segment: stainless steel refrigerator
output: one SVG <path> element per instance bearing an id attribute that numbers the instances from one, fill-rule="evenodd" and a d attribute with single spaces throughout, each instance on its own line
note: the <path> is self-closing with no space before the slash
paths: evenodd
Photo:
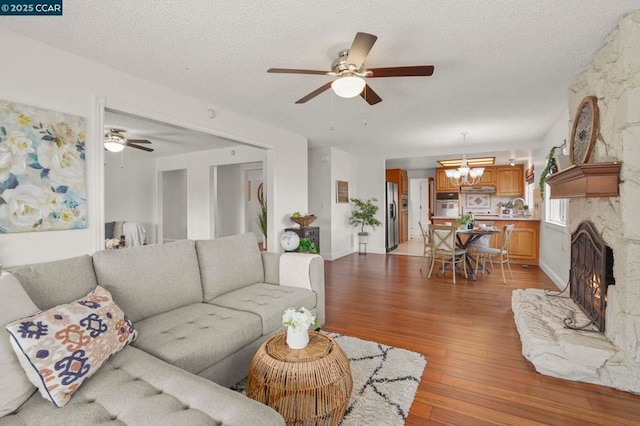
<path id="1" fill-rule="evenodd" d="M 398 214 L 398 186 L 396 183 L 386 182 L 386 252 L 389 252 L 397 248 L 399 235 Z"/>

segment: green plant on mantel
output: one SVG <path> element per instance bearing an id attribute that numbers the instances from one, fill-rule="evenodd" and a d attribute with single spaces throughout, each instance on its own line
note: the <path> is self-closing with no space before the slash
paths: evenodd
<path id="1" fill-rule="evenodd" d="M 540 196 L 543 203 L 545 199 L 546 182 L 547 176 L 551 173 L 555 160 L 554 156 L 555 154 L 555 150 L 563 148 L 566 144 L 566 138 L 563 144 L 559 146 L 554 146 L 550 149 L 549 153 L 546 158 L 547 160 L 545 168 L 542 170 L 539 183 Z"/>

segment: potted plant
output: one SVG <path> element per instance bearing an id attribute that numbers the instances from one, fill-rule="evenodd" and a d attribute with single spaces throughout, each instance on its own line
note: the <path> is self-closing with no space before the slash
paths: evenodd
<path id="1" fill-rule="evenodd" d="M 461 227 L 463 227 L 465 229 L 469 227 L 469 224 L 471 224 L 473 220 L 473 216 L 470 214 L 463 214 L 457 221 Z"/>
<path id="2" fill-rule="evenodd" d="M 300 242 L 298 248 L 298 252 L 303 253 L 307 253 L 318 254 L 317 248 L 314 242 L 307 238 L 300 238 Z"/>
<path id="3" fill-rule="evenodd" d="M 504 206 L 504 213 L 509 216 L 511 216 L 513 211 L 514 205 L 513 201 L 508 201 Z"/>
<path id="4" fill-rule="evenodd" d="M 263 199 L 259 201 L 259 208 L 257 216 L 256 221 L 261 231 L 264 236 L 263 245 L 263 251 L 267 251 L 267 201 Z"/>
<path id="5" fill-rule="evenodd" d="M 365 226 L 369 226 L 374 229 L 382 223 L 376 219 L 375 215 L 379 209 L 379 207 L 373 203 L 378 201 L 376 198 L 372 198 L 365 201 L 355 198 L 351 198 L 350 200 L 354 205 L 354 209 L 351 213 L 351 217 L 349 218 L 350 224 L 359 229 L 358 236 L 361 243 L 367 243 L 368 232 L 365 231 Z"/>

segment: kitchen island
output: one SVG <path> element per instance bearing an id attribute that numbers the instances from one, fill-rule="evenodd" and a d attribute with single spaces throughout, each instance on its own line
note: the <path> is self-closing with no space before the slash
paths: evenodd
<path id="1" fill-rule="evenodd" d="M 509 257 L 511 263 L 518 264 L 538 265 L 539 259 L 539 248 L 540 218 L 516 216 L 513 217 L 481 215 L 475 217 L 476 226 L 483 223 L 492 222 L 498 230 L 502 230 L 503 226 L 513 224 L 514 228 L 509 247 Z M 457 218 L 434 216 L 433 223 L 442 225 L 450 221 L 453 225 L 457 225 Z M 490 243 L 491 247 L 499 248 L 502 234 L 500 233 L 491 237 Z"/>

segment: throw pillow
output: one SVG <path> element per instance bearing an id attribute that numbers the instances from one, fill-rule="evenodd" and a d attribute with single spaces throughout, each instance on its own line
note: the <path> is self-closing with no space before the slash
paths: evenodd
<path id="1" fill-rule="evenodd" d="M 82 383 L 96 372 L 110 356 L 118 352 L 135 339 L 136 333 L 131 323 L 122 310 L 115 304 L 109 291 L 98 285 L 94 290 L 85 297 L 68 304 L 58 306 L 12 323 L 6 326 L 11 336 L 11 343 L 29 380 L 38 388 L 42 396 L 58 407 L 64 406 Z"/>
<path id="2" fill-rule="evenodd" d="M 26 376 L 10 343 L 10 336 L 0 329 L 0 377 L 2 381 L 0 385 L 0 418 L 14 411 L 31 396 L 36 389 Z M 16 278 L 8 272 L 2 271 L 0 278 L 0 326 L 3 327 L 17 319 L 33 314 L 39 311 L 38 307 L 32 301 Z"/>

